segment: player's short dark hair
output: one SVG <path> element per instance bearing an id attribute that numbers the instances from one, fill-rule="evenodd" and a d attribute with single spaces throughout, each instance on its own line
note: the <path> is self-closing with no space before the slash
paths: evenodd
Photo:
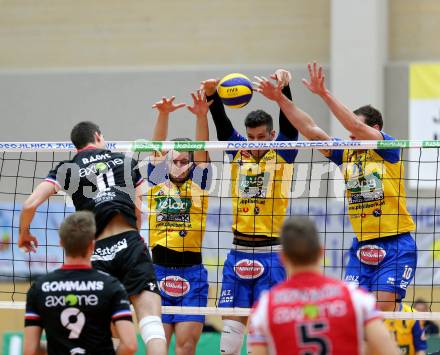
<path id="1" fill-rule="evenodd" d="M 263 110 L 256 110 L 251 112 L 246 116 L 245 121 L 245 127 L 248 128 L 252 128 L 259 127 L 263 125 L 267 126 L 268 131 L 272 131 L 273 129 L 273 120 L 270 114 L 269 114 Z"/>
<path id="2" fill-rule="evenodd" d="M 175 138 L 173 139 L 171 140 L 173 141 L 193 141 L 189 138 Z M 190 160 L 192 163 L 194 160 L 194 151 L 188 151 Z"/>
<path id="3" fill-rule="evenodd" d="M 85 257 L 87 253 L 87 249 L 90 244 L 95 238 L 96 231 L 95 218 L 93 213 L 88 211 L 80 211 L 72 214 L 65 219 L 62 223 L 59 231 L 61 242 L 67 256 L 76 257 Z"/>
<path id="4" fill-rule="evenodd" d="M 75 125 L 71 131 L 71 140 L 75 147 L 79 149 L 83 148 L 89 144 L 95 142 L 95 133 L 101 134 L 101 130 L 100 130 L 99 126 L 92 122 L 88 121 L 84 121 Z"/>
<path id="5" fill-rule="evenodd" d="M 360 107 L 353 112 L 358 116 L 362 114 L 365 118 L 365 122 L 368 126 L 372 127 L 377 124 L 379 127 L 381 131 L 383 127 L 383 120 L 381 112 L 372 106 L 370 105 L 366 105 L 361 107 Z"/>
<path id="6" fill-rule="evenodd" d="M 413 306 L 417 304 L 421 304 L 426 306 L 427 307 L 428 307 L 428 303 L 425 299 L 421 298 L 417 298 L 413 303 Z"/>
<path id="7" fill-rule="evenodd" d="M 283 253 L 287 259 L 295 265 L 299 265 L 304 266 L 313 264 L 317 262 L 321 255 L 321 244 L 318 232 L 314 222 L 308 218 L 304 217 L 290 217 L 284 222 L 281 232 L 281 241 Z"/>

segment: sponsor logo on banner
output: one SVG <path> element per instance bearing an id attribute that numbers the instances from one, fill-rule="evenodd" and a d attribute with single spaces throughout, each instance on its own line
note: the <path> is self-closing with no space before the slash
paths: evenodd
<path id="1" fill-rule="evenodd" d="M 357 256 L 360 261 L 366 264 L 371 265 L 378 265 L 384 259 L 386 255 L 386 251 L 382 248 L 376 245 L 364 245 L 357 250 Z"/>
<path id="2" fill-rule="evenodd" d="M 440 141 L 436 140 L 427 140 L 422 142 L 422 147 L 427 148 L 439 148 L 440 146 Z"/>
<path id="3" fill-rule="evenodd" d="M 261 276 L 264 272 L 264 266 L 258 261 L 256 260 L 244 259 L 237 262 L 234 267 L 235 272 L 240 278 L 245 279 L 255 279 Z"/>
<path id="4" fill-rule="evenodd" d="M 134 152 L 142 152 L 161 151 L 162 149 L 162 142 L 158 141 L 137 140 L 133 142 L 132 149 Z"/>
<path id="5" fill-rule="evenodd" d="M 359 141 L 269 141 L 258 141 L 260 142 L 252 141 L 236 141 L 232 142 L 227 142 L 226 150 L 233 149 L 241 149 L 245 150 L 250 149 L 291 149 L 307 147 L 318 147 L 322 148 L 329 147 L 356 147 L 365 145 L 365 142 Z"/>
<path id="6" fill-rule="evenodd" d="M 167 276 L 161 280 L 159 285 L 161 290 L 168 295 L 174 297 L 180 297 L 186 295 L 190 290 L 190 285 L 189 281 L 179 276 Z"/>
<path id="7" fill-rule="evenodd" d="M 75 146 L 70 142 L 36 142 L 32 143 L 20 142 L 7 142 L 5 143 L 0 143 L 0 149 L 5 150 L 57 150 L 76 151 Z M 105 145 L 107 149 L 116 149 L 116 142 L 109 142 Z"/>
<path id="8" fill-rule="evenodd" d="M 201 141 L 178 141 L 174 142 L 174 150 L 179 151 L 196 151 L 205 150 L 205 142 Z"/>
<path id="9" fill-rule="evenodd" d="M 377 142 L 377 146 L 379 149 L 384 148 L 390 149 L 397 148 L 404 148 L 409 147 L 410 143 L 409 142 L 411 141 L 407 140 L 381 140 Z"/>

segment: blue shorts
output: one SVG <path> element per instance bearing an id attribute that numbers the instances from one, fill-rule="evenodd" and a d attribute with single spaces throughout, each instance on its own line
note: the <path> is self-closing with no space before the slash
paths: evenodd
<path id="1" fill-rule="evenodd" d="M 260 296 L 261 292 L 270 288 L 281 281 L 285 280 L 286 276 L 285 270 L 280 261 L 278 253 L 274 252 L 262 253 L 250 253 L 231 250 L 228 255 L 224 265 L 223 271 L 222 288 L 218 305 L 220 307 L 233 307 L 250 308 Z"/>
<path id="2" fill-rule="evenodd" d="M 196 265 L 188 267 L 166 267 L 158 265 L 154 265 L 162 299 L 162 306 L 178 306 L 207 307 L 208 293 L 207 271 L 203 265 Z M 197 322 L 204 323 L 206 317 L 202 315 L 164 314 L 163 314 L 162 317 L 162 322 L 172 324 L 182 322 Z"/>
<path id="3" fill-rule="evenodd" d="M 409 232 L 404 234 L 360 242 L 354 237 L 352 246 L 349 252 L 349 261 L 346 268 L 345 281 L 349 283 L 355 283 L 369 291 L 383 291 L 396 293 L 401 300 L 405 297 L 407 287 L 411 282 L 414 276 L 417 265 L 417 247 L 414 239 Z"/>

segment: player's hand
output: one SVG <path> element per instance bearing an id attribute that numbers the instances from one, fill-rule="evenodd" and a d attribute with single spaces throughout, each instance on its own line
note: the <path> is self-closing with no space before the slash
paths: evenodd
<path id="1" fill-rule="evenodd" d="M 281 83 L 282 85 L 282 87 L 286 87 L 292 79 L 292 76 L 290 72 L 284 69 L 279 69 L 275 71 L 275 73 L 270 76 L 270 78 L 277 81 L 277 83 Z"/>
<path id="2" fill-rule="evenodd" d="M 32 235 L 31 235 L 29 230 L 23 230 L 25 231 L 20 231 L 19 236 L 18 242 L 18 246 L 22 251 L 27 252 L 36 252 L 36 248 L 38 247 L 38 241 L 36 237 Z"/>
<path id="3" fill-rule="evenodd" d="M 278 102 L 282 97 L 282 91 L 283 85 L 282 87 L 282 82 L 278 81 L 276 86 L 266 78 L 262 76 L 263 77 L 254 76 L 257 81 L 252 83 L 255 85 L 255 91 L 257 91 L 270 100 Z"/>
<path id="4" fill-rule="evenodd" d="M 216 92 L 219 81 L 220 80 L 214 79 L 207 79 L 209 80 L 202 81 L 201 84 L 200 89 L 204 91 L 208 97 L 212 95 Z"/>
<path id="5" fill-rule="evenodd" d="M 208 102 L 207 101 L 206 94 L 203 90 L 199 90 L 191 94 L 193 101 L 193 105 L 187 105 L 188 110 L 192 113 L 198 117 L 202 117 L 200 116 L 206 117 L 207 114 L 209 110 L 209 106 L 211 105 L 213 101 L 212 100 Z"/>
<path id="6" fill-rule="evenodd" d="M 164 113 L 170 113 L 175 111 L 187 105 L 184 103 L 174 104 L 175 96 L 170 97 L 172 98 L 167 99 L 166 97 L 162 97 L 162 100 L 157 102 L 151 106 L 154 108 L 158 110 L 159 112 Z"/>
<path id="7" fill-rule="evenodd" d="M 303 84 L 313 93 L 322 96 L 327 95 L 328 91 L 325 85 L 325 77 L 322 66 L 317 64 L 315 61 L 312 66 L 309 62 L 308 66 L 309 78 L 310 82 L 305 79 L 302 79 Z"/>

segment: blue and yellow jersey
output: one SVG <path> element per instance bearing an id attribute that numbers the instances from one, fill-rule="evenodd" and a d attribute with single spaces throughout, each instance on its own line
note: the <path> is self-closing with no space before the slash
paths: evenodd
<path id="1" fill-rule="evenodd" d="M 233 221 L 232 228 L 234 233 L 272 237 L 278 237 L 283 222 L 287 212 L 289 194 L 292 186 L 293 172 L 293 164 L 297 154 L 297 150 L 280 150 L 270 149 L 258 160 L 247 151 L 226 151 L 231 156 L 232 206 Z M 231 141 L 245 141 L 246 139 L 234 130 Z M 280 133 L 276 141 L 292 140 Z"/>
<path id="2" fill-rule="evenodd" d="M 149 173 L 148 180 L 152 186 L 147 193 L 149 213 L 149 246 L 153 248 L 158 245 L 180 252 L 188 251 L 191 252 L 201 252 L 202 243 L 206 225 L 206 221 L 208 209 L 208 184 L 210 177 L 210 166 L 203 169 L 196 166 L 193 167 L 187 180 L 181 184 L 175 184 L 168 179 L 166 163 L 162 162 L 155 166 L 150 163 L 148 169 Z"/>
<path id="3" fill-rule="evenodd" d="M 333 150 L 329 158 L 341 168 L 346 184 L 346 196 L 348 203 L 348 212 L 353 230 L 359 241 L 363 241 L 383 237 L 392 236 L 413 231 L 415 230 L 415 224 L 406 206 L 406 195 L 404 183 L 404 165 L 400 158 L 400 149 L 380 149 L 376 150 Z M 385 141 L 395 139 L 382 132 Z"/>
<path id="4" fill-rule="evenodd" d="M 415 355 L 417 351 L 427 350 L 427 343 L 423 328 L 423 326 L 420 321 L 416 320 L 385 320 L 384 322 L 386 326 L 389 330 L 394 338 L 400 350 L 402 355 Z M 413 310 L 410 306 L 406 304 L 402 304 L 401 311 L 406 312 L 413 312 Z"/>

